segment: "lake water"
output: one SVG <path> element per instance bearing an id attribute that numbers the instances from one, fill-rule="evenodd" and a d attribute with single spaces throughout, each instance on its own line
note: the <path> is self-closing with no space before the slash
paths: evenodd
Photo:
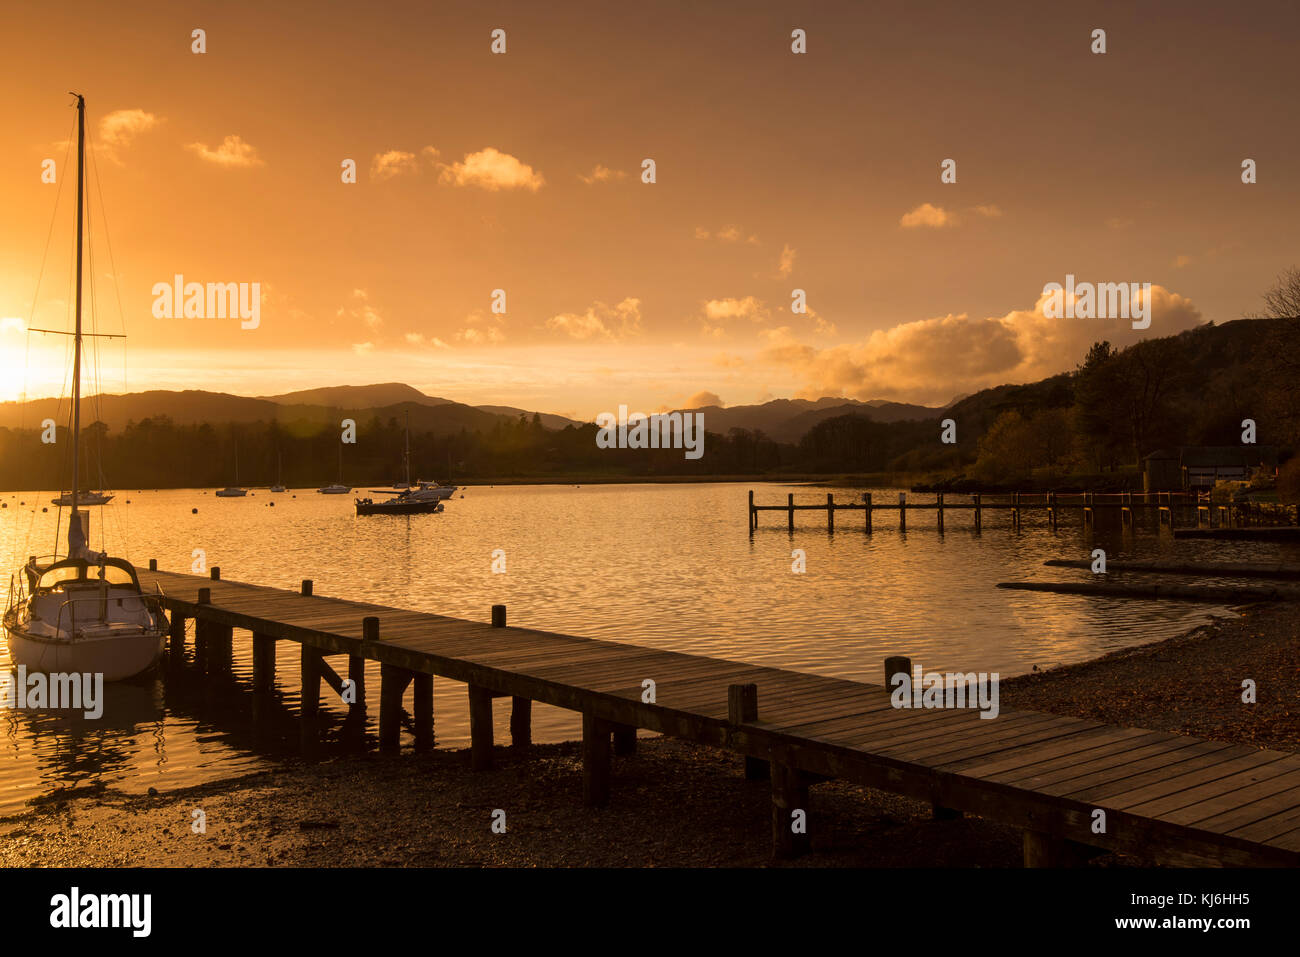
<path id="1" fill-rule="evenodd" d="M 885 656 L 905 653 L 928 669 L 1023 673 L 1178 634 L 1227 610 L 1199 604 L 1112 600 L 999 590 L 993 584 L 1007 580 L 1084 580 L 1090 571 L 1042 567 L 1050 557 L 1088 558 L 1093 548 L 1104 548 L 1109 559 L 1166 555 L 1247 560 L 1300 560 L 1295 546 L 1175 540 L 1141 516 L 1136 532 L 1120 529 L 1117 516 L 1086 530 L 1074 510 L 1052 532 L 1043 513 L 1027 513 L 1019 532 L 1010 527 L 1010 513 L 985 512 L 983 533 L 975 533 L 969 511 L 950 511 L 941 536 L 932 513 L 909 513 L 907 534 L 899 534 L 895 514 L 876 513 L 874 535 L 863 534 L 862 513 L 838 513 L 834 535 L 827 534 L 824 513 L 797 512 L 795 534 L 786 531 L 784 513 L 762 513 L 757 533 L 746 532 L 747 490 L 762 504 L 779 504 L 794 490 L 797 502 L 860 501 L 859 491 L 777 485 L 653 485 L 470 487 L 435 515 L 358 518 L 350 496 L 322 496 L 310 490 L 275 495 L 261 488 L 244 499 L 220 499 L 203 490 L 120 492 L 113 505 L 92 511 L 92 541 L 143 566 L 153 557 L 164 570 L 189 571 L 197 548 L 230 579 L 295 589 L 302 578 L 314 579 L 316 593 L 487 621 L 492 603 L 508 605 L 509 623 L 880 683 Z M 0 746 L 0 814 L 12 814 L 32 799 L 73 789 L 113 788 L 130 793 L 186 786 L 261 768 L 296 750 L 297 645 L 281 641 L 273 719 L 254 735 L 250 641 L 236 631 L 233 687 L 169 672 L 108 687 L 106 711 L 99 721 L 66 712 L 5 711 Z M 28 554 L 52 551 L 56 513 L 48 493 L 0 494 L 0 570 L 7 581 Z M 435 678 L 436 733 L 439 747 L 466 747 L 468 724 L 465 685 Z M 534 736 L 539 742 L 579 738 L 579 715 L 535 705 Z M 508 741 L 508 703 L 497 704 L 498 741 Z M 337 718 L 344 709 L 325 687 L 322 704 Z M 806 573 L 792 572 L 792 549 L 806 552 Z M 506 573 L 492 572 L 493 552 L 505 551 Z M 896 501 L 897 490 L 875 490 L 876 501 Z M 377 688 L 377 665 L 367 682 Z"/>

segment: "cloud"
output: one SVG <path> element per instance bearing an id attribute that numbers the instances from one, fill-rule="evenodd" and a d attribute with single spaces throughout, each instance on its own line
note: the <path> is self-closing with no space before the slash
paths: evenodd
<path id="1" fill-rule="evenodd" d="M 736 224 L 728 224 L 715 231 L 711 232 L 703 227 L 696 227 L 694 231 L 695 238 L 701 240 L 715 239 L 724 243 L 734 243 L 744 241 L 752 245 L 760 244 L 757 235 L 751 234 L 746 237 L 745 231 Z"/>
<path id="2" fill-rule="evenodd" d="M 1000 218 L 1003 214 L 1002 210 L 996 204 L 985 204 L 972 207 L 972 211 L 981 216 L 988 218 Z"/>
<path id="3" fill-rule="evenodd" d="M 686 410 L 703 408 L 709 406 L 724 407 L 724 403 L 716 393 L 707 390 L 703 390 L 696 393 L 687 399 L 681 408 Z"/>
<path id="4" fill-rule="evenodd" d="M 626 172 L 613 170 L 598 163 L 594 167 L 589 175 L 578 174 L 578 178 L 587 185 L 625 179 Z"/>
<path id="5" fill-rule="evenodd" d="M 490 345 L 505 341 L 505 336 L 500 326 L 504 319 L 502 315 L 495 313 L 489 314 L 480 309 L 470 313 L 466 318 L 467 326 L 455 335 L 456 340 L 472 345 Z"/>
<path id="6" fill-rule="evenodd" d="M 953 216 L 942 208 L 933 205 L 927 202 L 920 205 L 902 216 L 899 224 L 905 228 L 912 228 L 925 227 L 940 228 L 954 224 L 955 220 Z"/>
<path id="7" fill-rule="evenodd" d="M 1050 319 L 1043 314 L 1047 297 L 1042 295 L 1031 309 L 1014 310 L 1002 316 L 975 319 L 963 314 L 920 320 L 877 331 L 860 342 L 821 349 L 800 342 L 789 327 L 761 331 L 760 361 L 784 368 L 805 382 L 801 396 L 844 395 L 861 399 L 890 398 L 934 404 L 944 403 L 955 393 L 972 392 L 999 384 L 1029 382 L 1074 368 L 1094 342 L 1104 338 L 1121 347 L 1145 337 L 1171 335 L 1199 325 L 1203 318 L 1191 301 L 1160 286 L 1152 286 L 1152 323 L 1148 330 L 1133 330 L 1128 319 Z"/>
<path id="8" fill-rule="evenodd" d="M 782 277 L 787 277 L 791 275 L 793 271 L 796 254 L 796 250 L 787 244 L 785 244 L 780 255 L 778 265 L 778 274 Z"/>
<path id="9" fill-rule="evenodd" d="M 461 162 L 441 165 L 440 182 L 460 186 L 475 186 L 491 191 L 507 189 L 525 189 L 535 192 L 546 183 L 542 174 L 513 156 L 500 152 L 494 148 L 488 147 L 478 152 L 467 154 Z"/>
<path id="10" fill-rule="evenodd" d="M 377 181 L 383 181 L 405 173 L 414 173 L 418 170 L 415 154 L 406 151 L 396 150 L 390 150 L 381 154 L 377 154 L 373 157 L 370 168 L 370 179 Z"/>
<path id="11" fill-rule="evenodd" d="M 562 332 L 576 339 L 619 339 L 634 335 L 640 331 L 640 299 L 627 298 L 611 308 L 599 300 L 582 313 L 562 313 L 547 320 L 546 324 L 548 328 Z"/>
<path id="12" fill-rule="evenodd" d="M 358 288 L 353 290 L 349 304 L 338 308 L 336 315 L 340 318 L 344 318 L 362 322 L 370 329 L 378 330 L 384 321 L 382 315 L 370 304 L 367 291 L 363 289 Z"/>
<path id="13" fill-rule="evenodd" d="M 717 322 L 744 319 L 759 321 L 767 318 L 769 313 L 765 305 L 762 301 L 751 295 L 742 299 L 732 298 L 706 300 L 703 305 L 704 316 L 710 321 Z"/>
<path id="14" fill-rule="evenodd" d="M 265 165 L 258 155 L 256 148 L 242 140 L 240 136 L 232 134 L 225 137 L 221 145 L 215 151 L 203 143 L 191 143 L 185 147 L 192 151 L 202 159 L 220 166 L 231 168 L 249 168 Z"/>
<path id="15" fill-rule="evenodd" d="M 439 338 L 435 337 L 430 337 L 426 338 L 423 334 L 417 333 L 408 333 L 403 336 L 405 340 L 409 345 L 420 346 L 427 345 L 434 348 L 450 348 L 448 344 Z"/>
<path id="16" fill-rule="evenodd" d="M 98 137 L 106 156 L 119 163 L 116 152 L 129 146 L 134 137 L 155 127 L 161 121 L 156 115 L 140 109 L 124 109 L 111 112 L 103 116 L 100 121 Z"/>

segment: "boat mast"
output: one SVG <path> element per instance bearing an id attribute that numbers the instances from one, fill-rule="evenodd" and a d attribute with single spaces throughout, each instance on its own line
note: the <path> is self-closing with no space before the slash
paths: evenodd
<path id="1" fill-rule="evenodd" d="M 409 408 L 405 415 L 405 480 L 407 488 L 411 489 L 410 476 L 410 457 L 409 434 Z"/>
<path id="2" fill-rule="evenodd" d="M 80 406 L 82 331 L 82 277 L 84 159 L 85 134 L 84 129 L 84 95 L 74 94 L 77 98 L 78 122 L 78 167 L 76 233 L 77 241 L 74 358 L 73 383 L 73 427 L 71 521 L 69 532 L 69 545 L 72 545 L 72 527 L 79 524 L 78 497 Z"/>

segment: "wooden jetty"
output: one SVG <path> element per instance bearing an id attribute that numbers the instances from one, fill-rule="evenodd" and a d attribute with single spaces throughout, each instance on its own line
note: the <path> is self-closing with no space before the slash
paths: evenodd
<path id="1" fill-rule="evenodd" d="M 1018 582 L 997 582 L 997 588 L 1016 590 L 1137 599 L 1158 600 L 1170 599 L 1207 602 L 1225 605 L 1233 605 L 1267 601 L 1281 601 L 1300 600 L 1300 588 L 1281 586 L 1192 584 L 1129 584 L 1110 581 L 1092 582 Z"/>
<path id="2" fill-rule="evenodd" d="M 183 662 L 187 618 L 195 621 L 196 664 L 207 671 L 221 671 L 237 629 L 252 632 L 254 693 L 273 686 L 276 641 L 293 641 L 301 647 L 303 741 L 314 736 L 322 680 L 339 693 L 345 681 L 329 660 L 344 655 L 357 710 L 365 708 L 364 661 L 380 663 L 379 732 L 381 749 L 400 745 L 403 691 L 414 684 L 414 746 L 433 746 L 433 677 L 448 678 L 467 684 L 473 769 L 487 769 L 493 764 L 492 699 L 512 698 L 512 745 L 529 745 L 531 701 L 543 702 L 582 713 L 583 800 L 592 807 L 610 801 L 612 756 L 634 751 L 638 727 L 730 750 L 746 757 L 746 776 L 770 778 L 773 854 L 786 857 L 806 851 L 818 826 L 808 787 L 838 777 L 932 803 L 938 817 L 968 812 L 1023 829 L 1025 863 L 1036 866 L 1076 863 L 1097 849 L 1133 852 L 1170 864 L 1300 865 L 1300 755 L 1028 711 L 1003 710 L 991 721 L 972 708 L 897 710 L 882 686 L 505 625 L 505 606 L 493 606 L 490 624 L 316 595 L 309 580 L 296 592 L 227 580 L 213 567 L 210 578 L 159 571 L 154 561 L 139 577 L 147 590 L 160 585 L 171 620 L 171 664 Z M 886 661 L 886 676 L 912 670 L 907 658 Z"/>
<path id="3" fill-rule="evenodd" d="M 1107 563 L 1107 571 L 1143 574 L 1172 574 L 1208 577 L 1253 578 L 1300 580 L 1300 564 L 1172 560 L 1139 560 L 1135 561 L 1111 561 Z M 1092 559 L 1051 559 L 1044 562 L 1045 566 L 1089 569 L 1094 564 Z"/>
<path id="4" fill-rule="evenodd" d="M 934 493 L 933 501 L 918 501 L 899 490 L 896 500 L 879 501 L 872 492 L 861 493 L 861 502 L 836 502 L 833 493 L 827 493 L 825 502 L 796 502 L 794 493 L 788 493 L 785 504 L 755 505 L 754 492 L 749 490 L 748 517 L 750 533 L 758 529 L 759 512 L 785 512 L 788 531 L 795 530 L 795 513 L 801 511 L 825 512 L 828 531 L 834 532 L 836 512 L 863 512 L 863 531 L 869 534 L 874 530 L 874 515 L 878 512 L 896 512 L 898 529 L 906 533 L 908 512 L 935 512 L 937 531 L 945 531 L 945 512 L 972 512 L 974 529 L 981 530 L 985 511 L 1010 513 L 1012 528 L 1020 528 L 1023 513 L 1044 512 L 1050 526 L 1055 530 L 1062 515 L 1071 511 L 1080 513 L 1084 525 L 1092 523 L 1100 512 L 1118 513 L 1122 524 L 1132 526 L 1136 512 L 1155 511 L 1159 525 L 1174 526 L 1179 516 L 1194 517 L 1197 527 L 1228 528 L 1236 517 L 1241 522 L 1246 513 L 1230 505 L 1207 502 L 1195 493 L 1160 492 L 1156 493 L 1060 493 L 1053 491 L 1037 493 L 1015 492 L 986 497 L 979 492 L 953 498 L 943 493 Z"/>

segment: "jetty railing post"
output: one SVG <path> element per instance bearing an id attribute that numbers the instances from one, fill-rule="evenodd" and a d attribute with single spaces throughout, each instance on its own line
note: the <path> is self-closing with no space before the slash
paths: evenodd
<path id="1" fill-rule="evenodd" d="M 366 704 L 365 658 L 363 654 L 349 655 L 348 670 L 348 677 L 352 684 L 354 700 L 350 707 L 351 714 L 364 715 Z M 379 641 L 380 618 L 373 616 L 365 616 L 362 621 L 362 635 L 363 649 L 366 644 Z"/>
<path id="2" fill-rule="evenodd" d="M 488 688 L 472 684 L 468 684 L 468 695 L 471 741 L 471 768 L 475 771 L 489 771 L 493 765 L 493 723 L 492 694 Z"/>
<path id="3" fill-rule="evenodd" d="M 827 493 L 827 518 L 828 532 L 834 533 L 834 502 L 832 493 Z"/>
<path id="4" fill-rule="evenodd" d="M 864 513 L 865 517 L 864 524 L 864 533 L 871 534 L 873 530 L 873 515 L 872 492 L 864 492 Z"/>
<path id="5" fill-rule="evenodd" d="M 937 511 L 937 529 L 942 534 L 944 530 L 944 493 L 940 491 L 937 495 L 936 509 Z"/>
<path id="6" fill-rule="evenodd" d="M 794 530 L 794 497 L 793 493 L 788 493 L 788 529 L 791 534 Z"/>
<path id="7" fill-rule="evenodd" d="M 974 524 L 976 532 L 982 530 L 982 514 L 981 493 L 974 493 L 973 497 L 974 515 Z"/>
<path id="8" fill-rule="evenodd" d="M 380 673 L 380 710 L 379 735 L 381 751 L 398 751 L 400 747 L 400 737 L 403 696 L 413 674 L 405 669 L 381 662 Z"/>
<path id="9" fill-rule="evenodd" d="M 1054 532 L 1057 528 L 1057 496 L 1055 491 L 1048 491 L 1048 508 L 1050 527 Z"/>
<path id="10" fill-rule="evenodd" d="M 522 749 L 531 746 L 531 699 L 519 696 L 512 696 L 510 721 L 511 745 L 513 749 Z M 507 617 L 507 607 L 503 604 L 498 604 L 491 607 L 491 627 L 506 627 Z"/>
<path id="11" fill-rule="evenodd" d="M 906 656 L 889 656 L 884 659 L 885 685 L 886 691 L 892 694 L 895 689 L 894 679 L 896 675 L 905 675 L 909 683 L 914 681 L 912 660 Z M 932 816 L 934 820 L 948 820 L 960 818 L 962 815 L 960 811 L 942 806 L 937 801 L 932 801 Z"/>
<path id="12" fill-rule="evenodd" d="M 314 584 L 312 579 L 303 579 L 301 582 L 301 594 L 304 596 L 312 596 Z"/>
<path id="13" fill-rule="evenodd" d="M 611 723 L 596 716 L 589 711 L 584 711 L 582 729 L 583 769 L 583 805 L 589 807 L 603 807 L 608 803 L 610 788 L 610 744 L 612 728 Z"/>
<path id="14" fill-rule="evenodd" d="M 1013 529 L 1019 530 L 1021 522 L 1020 503 L 1020 492 L 1013 492 L 1013 512 L 1012 516 L 1013 520 Z"/>
<path id="15" fill-rule="evenodd" d="M 755 530 L 757 526 L 757 513 L 754 506 L 754 493 L 752 489 L 748 492 L 748 527 L 751 532 Z"/>
<path id="16" fill-rule="evenodd" d="M 899 530 L 902 534 L 906 532 L 906 492 L 900 492 L 898 497 L 899 499 L 898 505 L 899 517 Z"/>
<path id="17" fill-rule="evenodd" d="M 150 571 L 157 571 L 158 567 L 157 558 L 150 558 L 148 567 Z"/>
<path id="18" fill-rule="evenodd" d="M 210 578 L 215 581 L 220 580 L 221 574 L 220 566 L 210 566 Z"/>
<path id="19" fill-rule="evenodd" d="M 733 725 L 756 722 L 758 718 L 758 690 L 756 684 L 733 684 L 728 686 L 728 721 Z M 746 755 L 744 762 L 745 776 L 747 780 L 762 780 L 770 777 L 770 766 L 767 760 Z"/>

